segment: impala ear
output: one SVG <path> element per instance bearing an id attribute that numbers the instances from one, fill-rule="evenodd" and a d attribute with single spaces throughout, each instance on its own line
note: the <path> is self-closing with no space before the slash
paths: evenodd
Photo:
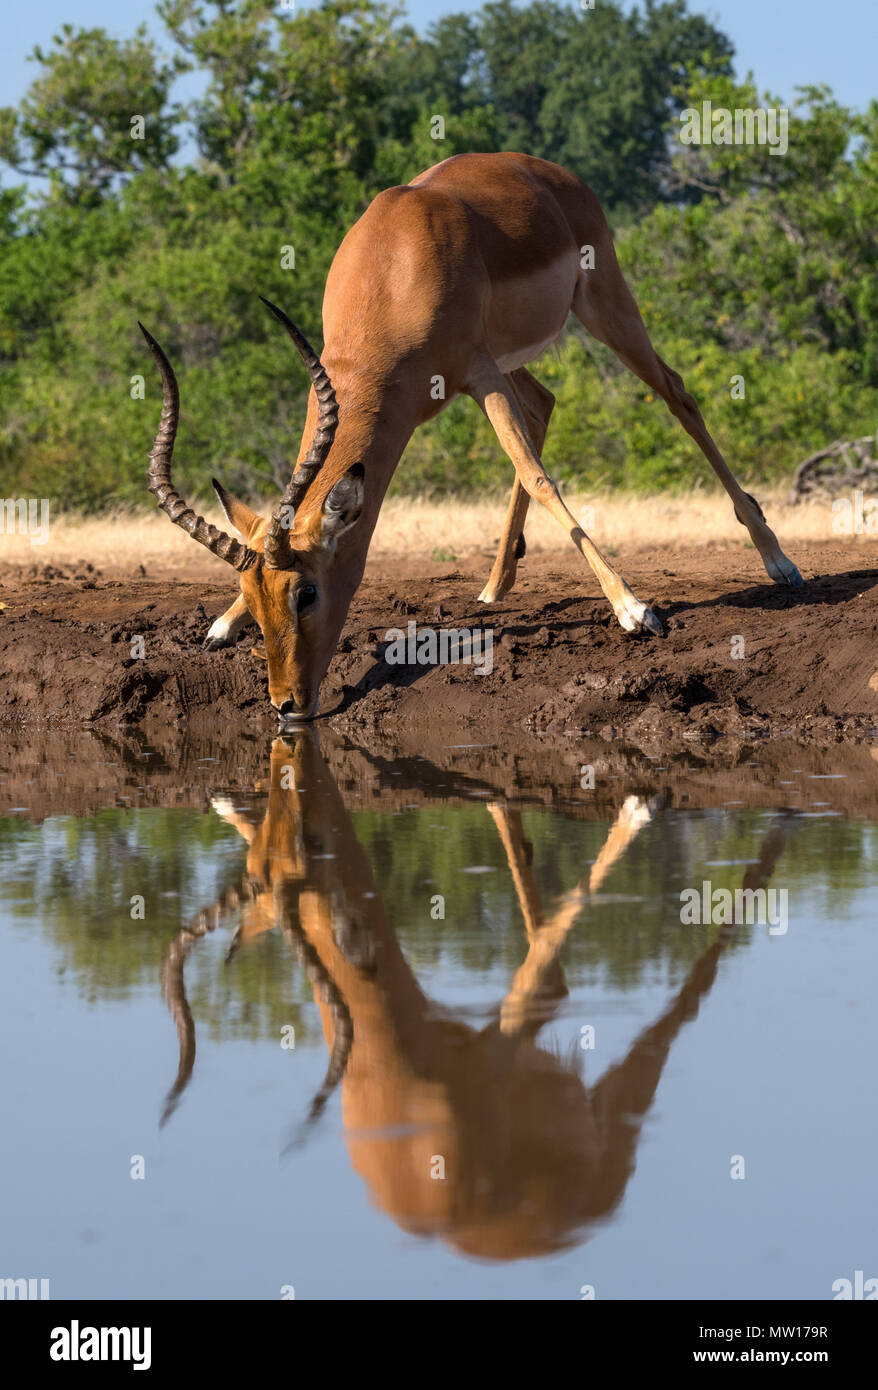
<path id="1" fill-rule="evenodd" d="M 249 507 L 226 491 L 218 481 L 213 477 L 212 484 L 226 518 L 242 537 L 249 542 L 263 519 Z"/>
<path id="2" fill-rule="evenodd" d="M 364 494 L 364 468 L 360 462 L 351 467 L 333 487 L 327 496 L 323 505 L 321 521 L 321 539 L 324 545 L 334 545 L 338 538 L 358 521 L 362 510 Z"/>

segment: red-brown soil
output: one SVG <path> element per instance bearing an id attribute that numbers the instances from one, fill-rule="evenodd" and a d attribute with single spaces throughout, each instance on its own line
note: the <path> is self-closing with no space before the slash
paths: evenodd
<path id="1" fill-rule="evenodd" d="M 321 695 L 321 724 L 357 741 L 376 733 L 407 750 L 476 742 L 503 745 L 530 734 L 627 739 L 640 747 L 785 735 L 821 742 L 878 737 L 878 568 L 866 567 L 876 558 L 866 546 L 831 543 L 798 547 L 795 556 L 807 583 L 796 592 L 767 583 L 754 551 L 741 548 L 642 551 L 613 560 L 639 596 L 652 605 L 666 624 L 665 638 L 626 635 L 618 626 L 590 573 L 574 554 L 525 557 L 515 591 L 491 608 L 475 601 L 490 565 L 486 553 L 449 565 L 418 562 L 372 563 L 355 601 Z M 60 571 L 49 566 L 0 574 L 0 722 L 34 727 L 91 726 L 106 731 L 137 728 L 146 737 L 166 736 L 170 729 L 272 733 L 276 722 L 267 700 L 264 664 L 251 655 L 255 628 L 233 649 L 206 654 L 199 646 L 211 619 L 235 597 L 234 575 L 201 558 L 182 578 L 111 578 L 83 566 Z M 493 628 L 495 668 L 487 675 L 471 665 L 389 666 L 382 657 L 387 629 L 404 627 L 412 619 L 422 628 Z M 132 659 L 130 638 L 143 636 L 145 656 Z"/>

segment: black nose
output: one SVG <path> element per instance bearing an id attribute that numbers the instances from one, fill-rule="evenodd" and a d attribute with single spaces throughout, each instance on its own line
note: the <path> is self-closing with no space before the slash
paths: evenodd
<path id="1" fill-rule="evenodd" d="M 278 712 L 281 717 L 289 717 L 297 713 L 295 702 L 291 699 L 283 702 L 281 706 L 278 708 Z"/>

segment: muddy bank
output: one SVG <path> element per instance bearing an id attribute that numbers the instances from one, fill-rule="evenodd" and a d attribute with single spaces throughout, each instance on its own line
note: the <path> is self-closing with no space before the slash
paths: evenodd
<path id="1" fill-rule="evenodd" d="M 653 751 L 729 738 L 738 743 L 790 734 L 819 743 L 878 737 L 878 568 L 867 568 L 868 548 L 840 543 L 800 547 L 795 557 L 807 580 L 803 591 L 789 591 L 765 582 L 755 552 L 740 548 L 663 551 L 614 559 L 633 587 L 664 619 L 666 637 L 630 637 L 620 630 L 589 573 L 574 555 L 525 559 L 516 591 L 489 609 L 475 601 L 485 577 L 485 556 L 430 568 L 372 565 L 357 596 L 321 696 L 321 725 L 359 742 L 379 735 L 415 752 L 456 742 L 504 743 L 531 734 L 560 739 L 620 739 Z M 0 723 L 12 726 L 138 731 L 160 741 L 170 729 L 271 735 L 276 725 L 267 701 L 264 664 L 251 655 L 256 630 L 242 637 L 236 648 L 207 654 L 199 647 L 211 618 L 228 606 L 235 593 L 233 580 L 212 564 L 201 579 L 109 578 L 85 567 L 0 573 Z M 488 673 L 466 664 L 425 667 L 387 664 L 384 634 L 414 621 L 419 628 L 491 628 L 494 668 Z"/>

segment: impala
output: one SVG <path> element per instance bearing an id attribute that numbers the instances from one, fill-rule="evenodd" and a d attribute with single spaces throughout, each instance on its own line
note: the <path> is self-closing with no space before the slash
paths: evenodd
<path id="1" fill-rule="evenodd" d="M 660 619 L 633 592 L 579 526 L 539 459 L 555 397 L 525 369 L 560 335 L 570 312 L 665 402 L 711 463 L 774 582 L 801 585 L 799 570 L 784 555 L 756 500 L 741 488 L 713 441 L 680 376 L 656 354 L 617 261 L 608 225 L 595 194 L 571 173 L 546 161 L 515 153 L 455 155 L 402 186 L 380 193 L 346 236 L 329 269 L 323 305 L 324 350 L 321 361 L 285 313 L 264 301 L 292 338 L 312 380 L 299 459 L 274 513 L 264 519 L 213 481 L 223 510 L 240 541 L 204 522 L 173 489 L 171 460 L 179 413 L 179 393 L 172 368 L 158 343 L 143 329 L 162 376 L 163 410 L 148 469 L 150 490 L 171 519 L 240 572 L 241 595 L 208 631 L 206 646 L 229 645 L 252 617 L 263 632 L 270 700 L 283 720 L 307 720 L 316 714 L 319 690 L 364 570 L 368 548 L 393 471 L 414 431 L 460 395 L 471 396 L 484 411 L 516 473 L 496 561 L 479 599 L 490 604 L 510 591 L 524 547 L 523 527 L 531 498 L 548 509 L 589 564 L 623 629 L 662 634 Z"/>

